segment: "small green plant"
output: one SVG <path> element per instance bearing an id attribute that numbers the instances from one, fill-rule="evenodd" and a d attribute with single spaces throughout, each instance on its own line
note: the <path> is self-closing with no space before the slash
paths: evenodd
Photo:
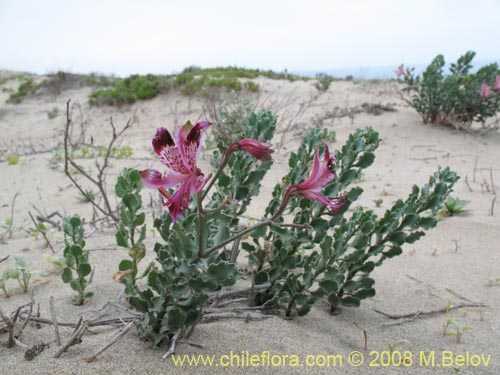
<path id="1" fill-rule="evenodd" d="M 83 221 L 77 214 L 63 219 L 63 225 L 65 236 L 65 247 L 64 251 L 65 267 L 60 277 L 64 283 L 69 283 L 72 289 L 76 291 L 77 295 L 72 298 L 75 305 L 83 305 L 88 298 L 92 297 L 93 293 L 84 291 L 92 281 L 93 275 L 93 270 L 89 262 L 89 252 L 85 248 Z"/>
<path id="2" fill-rule="evenodd" d="M 30 282 L 33 276 L 37 276 L 41 277 L 45 274 L 39 270 L 30 270 L 24 258 L 20 255 L 15 255 L 15 268 L 9 268 L 5 270 L 2 276 L 3 282 L 4 283 L 0 282 L 0 287 L 1 285 L 6 297 L 10 296 L 9 291 L 5 287 L 5 281 L 8 279 L 16 279 L 21 287 L 24 293 L 28 292 Z"/>
<path id="3" fill-rule="evenodd" d="M 2 222 L 0 222 L 0 229 L 1 227 L 4 231 L 5 232 L 1 235 L 8 238 L 12 238 L 12 236 L 17 229 L 13 226 L 11 218 L 7 218 Z"/>
<path id="4" fill-rule="evenodd" d="M 35 227 L 28 228 L 28 230 L 27 231 L 30 236 L 34 237 L 37 242 L 41 233 L 48 231 L 47 230 L 47 228 L 45 224 L 40 222 L 37 222 Z"/>
<path id="5" fill-rule="evenodd" d="M 483 309 L 479 309 L 478 311 L 479 313 L 479 317 L 481 322 L 482 322 L 486 320 L 486 316 L 488 313 L 487 311 Z"/>
<path id="6" fill-rule="evenodd" d="M 454 198 L 450 196 L 449 196 L 445 202 L 443 203 L 443 207 L 440 213 L 444 216 L 455 216 L 465 214 L 469 212 L 470 210 L 464 208 L 471 202 L 467 200 L 462 200 L 458 198 Z"/>
<path id="7" fill-rule="evenodd" d="M 500 285 L 500 277 L 497 278 L 489 279 L 488 278 L 487 285 L 491 287 L 493 286 Z"/>
<path id="8" fill-rule="evenodd" d="M 375 205 L 377 208 L 381 207 L 383 203 L 383 199 L 379 199 L 381 198 L 377 199 L 376 199 L 373 201 Z"/>
<path id="9" fill-rule="evenodd" d="M 54 107 L 49 111 L 47 113 L 48 119 L 53 119 L 57 117 L 59 113 L 59 108 L 55 107 Z"/>
<path id="10" fill-rule="evenodd" d="M 334 79 L 333 77 L 327 74 L 323 73 L 320 73 L 316 75 L 316 79 L 317 81 L 315 85 L 316 89 L 319 91 L 324 92 L 328 91 L 329 88 Z"/>
<path id="11" fill-rule="evenodd" d="M 0 277 L 0 289 L 2 289 L 5 298 L 9 298 L 12 294 L 11 293 L 11 289 L 7 288 L 6 284 L 8 279 L 17 279 L 18 275 L 18 271 L 14 269 L 10 268 L 5 269 Z"/>
<path id="12" fill-rule="evenodd" d="M 18 164 L 20 160 L 20 156 L 17 154 L 11 154 L 7 156 L 7 161 L 8 165 L 16 165 Z"/>
<path id="13" fill-rule="evenodd" d="M 144 242 L 146 235 L 145 214 L 141 210 L 142 202 L 140 192 L 142 185 L 140 172 L 134 169 L 125 168 L 121 173 L 115 186 L 116 195 L 121 199 L 119 210 L 120 215 L 119 228 L 116 234 L 116 245 L 126 248 L 131 259 L 122 260 L 119 265 L 119 271 L 115 276 L 115 280 L 125 284 L 125 294 L 128 298 L 137 294 L 137 288 L 136 284 L 138 271 L 138 264 L 144 257 L 146 253 Z"/>
<path id="14" fill-rule="evenodd" d="M 82 204 L 90 203 L 90 202 L 95 200 L 96 196 L 95 192 L 93 190 L 87 189 L 86 191 L 85 189 L 85 194 L 81 192 L 78 193 L 80 194 L 76 197 L 78 202 Z"/>
<path id="15" fill-rule="evenodd" d="M 363 325 L 359 323 L 355 322 L 353 322 L 354 325 L 363 332 L 364 340 L 364 350 L 367 351 L 368 351 L 368 329 Z"/>
<path id="16" fill-rule="evenodd" d="M 112 158 L 121 159 L 131 157 L 133 154 L 133 149 L 129 146 L 123 146 L 119 148 L 113 147 L 112 147 L 108 157 Z M 108 147 L 101 147 L 97 155 L 99 157 L 105 157 L 108 151 Z"/>
<path id="17" fill-rule="evenodd" d="M 450 65 L 449 75 L 444 72 L 445 61 L 443 55 L 438 55 L 424 71 L 422 77 L 414 75 L 414 69 L 406 68 L 402 64 L 396 71 L 399 81 L 405 85 L 402 91 L 407 93 L 410 97 L 409 101 L 413 107 L 422 117 L 423 123 L 450 125 L 466 130 L 471 128 L 473 122 L 479 122 L 484 127 L 488 127 L 485 123 L 487 119 L 493 117 L 500 109 L 500 71 L 496 62 L 482 67 L 472 74 L 472 61 L 475 56 L 475 52 L 469 51 L 459 58 L 457 62 Z"/>
<path id="18" fill-rule="evenodd" d="M 400 339 L 392 343 L 388 343 L 388 346 L 390 354 L 392 355 L 393 352 L 399 347 L 405 345 L 410 345 L 410 342 L 406 339 Z"/>
<path id="19" fill-rule="evenodd" d="M 49 263 L 54 266 L 55 269 L 57 274 L 62 274 L 62 273 L 66 267 L 65 260 L 65 258 L 61 256 L 57 256 L 48 254 L 42 254 L 43 258 Z"/>
<path id="20" fill-rule="evenodd" d="M 472 327 L 468 326 L 460 326 L 458 322 L 453 318 L 447 320 L 447 322 L 445 326 L 446 327 L 446 331 L 445 332 L 447 336 L 455 336 L 457 344 L 461 344 L 462 337 L 464 333 L 472 329 Z M 451 331 L 450 328 L 454 328 Z"/>

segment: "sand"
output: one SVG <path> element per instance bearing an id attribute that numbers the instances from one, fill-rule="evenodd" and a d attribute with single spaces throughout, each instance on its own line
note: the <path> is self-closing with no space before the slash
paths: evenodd
<path id="1" fill-rule="evenodd" d="M 392 103 L 397 111 L 376 116 L 365 113 L 346 118 L 325 121 L 325 125 L 337 132 L 337 140 L 333 147 L 341 147 L 349 134 L 359 127 L 372 126 L 379 132 L 383 140 L 376 154 L 376 161 L 358 184 L 366 191 L 358 203 L 381 213 L 397 199 L 406 197 L 413 184 L 423 184 L 438 166 L 449 166 L 462 176 L 453 195 L 470 201 L 470 214 L 442 219 L 434 230 L 414 245 L 406 245 L 401 256 L 390 260 L 374 272 L 377 295 L 356 309 L 343 308 L 339 315 L 331 316 L 327 304 L 319 302 L 306 317 L 288 321 L 276 316 L 260 322 L 222 321 L 200 325 L 191 338 L 192 342 L 203 345 L 203 349 L 183 344 L 178 345 L 176 353 L 219 355 L 243 352 L 297 355 L 304 359 L 307 355 L 338 354 L 343 355 L 343 364 L 336 367 L 232 367 L 174 366 L 171 360 L 160 360 L 166 349 L 154 350 L 132 331 L 93 363 L 85 363 L 80 359 L 90 356 L 116 333 L 116 327 L 95 328 L 84 339 L 82 344 L 72 347 L 58 359 L 52 358 L 58 347 L 54 344 L 32 361 L 25 361 L 23 348 L 5 348 L 6 334 L 0 335 L 0 374 L 126 374 L 203 373 L 294 373 L 443 374 L 455 373 L 453 367 L 420 367 L 419 354 L 435 351 L 437 364 L 443 350 L 459 354 L 492 355 L 488 367 L 458 366 L 461 374 L 500 374 L 500 348 L 498 336 L 500 332 L 500 286 L 488 286 L 488 279 L 500 277 L 500 208 L 497 203 L 494 216 L 489 215 L 492 200 L 489 167 L 496 180 L 496 190 L 500 191 L 500 133 L 479 137 L 441 127 L 422 124 L 417 114 L 400 99 L 393 82 L 333 82 L 326 93 L 317 92 L 313 82 L 273 81 L 259 77 L 262 92 L 255 100 L 276 110 L 286 134 L 283 143 L 278 135 L 275 141 L 275 163 L 262 188 L 264 196 L 269 197 L 272 187 L 287 171 L 286 155 L 298 145 L 303 128 L 312 124 L 312 119 L 338 107 L 351 107 L 365 103 Z M 140 168 L 160 165 L 150 154 L 150 140 L 157 126 L 173 128 L 188 119 L 195 121 L 203 116 L 203 100 L 171 93 L 118 109 L 111 107 L 89 108 L 86 99 L 91 90 L 87 87 L 76 87 L 57 94 L 33 96 L 16 105 L 4 103 L 9 93 L 0 92 L 0 113 L 1 149 L 5 150 L 0 165 L 0 221 L 10 216 L 12 196 L 19 191 L 15 204 L 14 235 L 0 245 L 0 257 L 22 253 L 32 267 L 50 272 L 53 267 L 43 260 L 42 254 L 51 252 L 40 237 L 37 241 L 23 230 L 33 226 L 28 215 L 33 205 L 46 212 L 77 213 L 89 217 L 92 211 L 90 205 L 77 203 L 77 192 L 63 173 L 61 163 L 51 161 L 53 151 L 48 151 L 61 144 L 64 125 L 64 108 L 67 98 L 78 104 L 73 109 L 73 118 L 76 124 L 84 123 L 86 133 L 103 144 L 109 136 L 109 116 L 119 128 L 133 115 L 139 120 L 120 142 L 133 148 L 134 154 L 130 160 L 113 160 L 108 179 L 110 191 L 118 172 L 125 166 Z M 32 289 L 43 317 L 49 317 L 48 299 L 53 295 L 59 321 L 76 321 L 80 315 L 91 316 L 108 301 L 115 300 L 121 289 L 110 277 L 126 253 L 115 246 L 113 230 L 95 231 L 88 239 L 92 262 L 97 267 L 91 288 L 96 294 L 84 307 L 73 306 L 70 302 L 73 291 L 54 274 L 34 283 Z M 387 351 L 389 344 L 404 338 L 410 342 L 398 349 L 412 351 L 414 362 L 411 367 L 370 367 L 369 362 L 377 358 L 371 351 Z M 399 325 L 387 326 L 392 321 L 374 310 L 400 314 L 444 308 L 450 299 L 455 303 L 478 302 L 488 304 L 487 309 L 467 308 L 416 319 Z M 21 341 L 30 345 L 53 340 L 53 329 L 44 325 L 40 330 L 30 323 Z M 460 345 L 452 336 L 442 337 L 442 327 L 450 317 L 473 329 L 464 334 Z M 10 299 L 0 296 L 0 306 L 7 313 L 31 299 L 17 287 Z M 364 352 L 366 362 L 360 367 L 349 366 L 347 356 L 353 350 Z M 265 199 L 260 199 L 250 207 L 250 213 L 257 217 L 263 212 Z M 18 165 L 7 165 L 5 155 L 16 151 L 22 155 Z M 363 351 L 363 334 L 352 322 L 368 327 L 368 352 Z M 49 121 L 46 113 L 54 107 L 58 107 L 61 115 Z M 152 246 L 157 239 L 149 235 L 147 260 L 153 259 Z M 0 264 L 0 271 L 13 264 L 13 258 Z M 55 235 L 53 241 L 57 250 L 61 252 L 62 244 Z M 381 208 L 375 208 L 374 199 L 384 199 Z M 63 341 L 72 330 L 62 327 Z M 108 309 L 109 317 L 120 316 L 119 312 Z M 0 87 L 15 87 L 15 81 L 9 81 Z M 85 161 L 85 165 L 91 170 L 93 161 Z M 472 192 L 464 181 L 466 175 Z M 207 156 L 201 163 L 208 166 Z"/>

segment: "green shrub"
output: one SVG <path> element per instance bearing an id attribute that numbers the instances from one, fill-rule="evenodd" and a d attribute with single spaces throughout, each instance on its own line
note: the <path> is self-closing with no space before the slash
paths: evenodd
<path id="1" fill-rule="evenodd" d="M 316 79 L 317 81 L 315 85 L 315 86 L 317 90 L 322 92 L 326 92 L 329 88 L 334 79 L 333 78 L 333 77 L 327 74 L 323 73 L 320 73 L 316 75 Z"/>
<path id="2" fill-rule="evenodd" d="M 252 199 L 258 196 L 262 182 L 273 161 L 265 157 L 257 161 L 258 150 L 269 150 L 265 144 L 273 138 L 277 119 L 269 111 L 250 114 L 243 132 L 235 135 L 230 146 L 225 139 L 219 139 L 211 161 L 214 171 L 212 180 L 189 202 L 189 196 L 182 192 L 182 212 L 173 219 L 171 215 L 164 214 L 153 222 L 162 240 L 155 244 L 156 262 L 146 271 L 147 285 L 139 288 L 127 301 L 143 315 L 139 324 L 140 330 L 157 345 L 188 334 L 202 318 L 203 310 L 207 305 L 218 302 L 218 291 L 235 283 L 241 277 L 235 262 L 241 250 L 248 261 L 247 271 L 251 280 L 248 295 L 252 306 L 281 311 L 288 317 L 302 316 L 308 313 L 313 305 L 321 299 L 329 301 L 332 311 L 339 306 L 356 307 L 365 299 L 375 296 L 374 280 L 370 276 L 372 271 L 386 260 L 401 254 L 404 243 L 413 243 L 424 235 L 424 231 L 437 225 L 436 215 L 459 177 L 448 168 L 440 169 L 429 178 L 429 182 L 421 188 L 414 186 L 406 200 L 398 200 L 382 217 L 360 207 L 353 207 L 352 215 L 345 215 L 363 192 L 359 186 L 351 186 L 374 161 L 374 153 L 380 142 L 378 134 L 372 128 L 358 129 L 335 154 L 337 162 L 333 162 L 323 143 L 329 132 L 316 126 L 305 134 L 298 151 L 291 153 L 289 160 L 290 171 L 275 188 L 261 220 L 244 220 L 246 211 Z M 316 186 L 320 181 L 324 195 L 321 199 L 311 190 L 310 194 L 293 194 L 303 189 L 317 189 L 317 186 L 299 187 L 302 183 Z M 169 191 L 159 189 L 170 209 L 174 195 L 183 190 Z M 129 222 L 139 210 L 139 201 L 134 200 L 133 211 L 122 212 Z M 311 172 L 313 159 L 322 166 L 315 165 L 316 182 L 303 182 Z M 144 222 L 141 215 L 138 226 Z M 129 228 L 121 232 L 131 233 Z"/>
<path id="3" fill-rule="evenodd" d="M 106 105 L 121 106 L 125 104 L 131 104 L 138 100 L 145 100 L 153 98 L 160 93 L 168 90 L 170 84 L 166 76 L 144 75 L 146 76 L 133 75 L 127 78 L 115 80 L 114 87 L 107 89 L 103 89 L 95 91 L 89 96 L 89 104 L 94 105 Z"/>
<path id="4" fill-rule="evenodd" d="M 18 164 L 20 160 L 20 156 L 17 154 L 11 154 L 7 156 L 7 161 L 8 165 L 16 165 Z"/>
<path id="5" fill-rule="evenodd" d="M 47 114 L 48 119 L 53 119 L 58 116 L 59 112 L 59 109 L 56 107 L 55 107 L 51 109 Z"/>
<path id="6" fill-rule="evenodd" d="M 410 102 L 413 107 L 421 116 L 424 123 L 452 125 L 458 128 L 469 129 L 473 122 L 480 122 L 484 127 L 487 119 L 495 115 L 500 109 L 500 71 L 496 62 L 482 67 L 476 73 L 472 73 L 472 61 L 476 52 L 469 51 L 459 58 L 456 63 L 450 65 L 449 75 L 444 72 L 445 61 L 443 55 L 438 55 L 424 71 L 422 77 L 414 75 L 414 70 L 400 66 L 396 72 L 399 76 L 398 81 L 402 82 L 405 86 L 402 91 L 410 94 Z"/>
<path id="7" fill-rule="evenodd" d="M 37 92 L 47 84 L 47 80 L 42 81 L 36 85 L 32 78 L 24 78 L 22 82 L 19 86 L 17 91 L 10 94 L 9 98 L 7 99 L 7 103 L 18 104 L 22 101 L 24 97 L 35 94 Z"/>

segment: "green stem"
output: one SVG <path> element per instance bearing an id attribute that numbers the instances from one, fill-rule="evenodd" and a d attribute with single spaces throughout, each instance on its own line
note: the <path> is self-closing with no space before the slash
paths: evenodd
<path id="1" fill-rule="evenodd" d="M 290 194 L 286 194 L 280 206 L 275 214 L 271 218 L 255 224 L 254 225 L 243 230 L 225 240 L 218 244 L 213 246 L 203 253 L 204 252 L 198 252 L 198 257 L 193 260 L 193 262 L 197 262 L 199 259 L 204 258 L 211 254 L 213 252 L 228 244 L 242 236 L 262 226 L 272 224 L 278 217 L 282 215 L 287 206 L 288 202 L 290 198 Z M 276 223 L 278 225 L 282 224 Z"/>
<path id="2" fill-rule="evenodd" d="M 198 223 L 198 240 L 199 246 L 198 253 L 198 257 L 202 257 L 204 252 L 204 233 L 205 219 L 202 204 L 203 197 L 202 192 L 198 192 L 196 197 L 197 201 Z"/>
<path id="3" fill-rule="evenodd" d="M 206 197 L 209 191 L 213 186 L 215 182 L 218 178 L 220 174 L 228 163 L 231 153 L 232 152 L 228 149 L 227 149 L 221 162 L 214 176 L 213 176 L 205 190 L 203 192 L 201 199 L 202 200 Z"/>

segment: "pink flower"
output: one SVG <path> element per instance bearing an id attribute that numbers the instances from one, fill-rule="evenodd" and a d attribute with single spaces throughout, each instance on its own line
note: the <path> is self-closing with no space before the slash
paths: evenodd
<path id="1" fill-rule="evenodd" d="M 336 174 L 333 168 L 336 161 L 335 157 L 331 157 L 328 146 L 324 141 L 325 149 L 323 162 L 319 160 L 319 150 L 316 151 L 313 163 L 313 169 L 309 178 L 299 184 L 290 186 L 285 194 L 285 196 L 301 195 L 310 200 L 317 200 L 326 207 L 333 213 L 337 213 L 342 206 L 348 201 L 346 196 L 330 199 L 319 193 L 322 188 L 336 177 Z"/>
<path id="2" fill-rule="evenodd" d="M 228 151 L 232 152 L 240 150 L 248 153 L 259 160 L 263 161 L 271 159 L 271 155 L 274 151 L 270 147 L 263 143 L 259 141 L 252 139 L 244 139 L 230 145 Z"/>
<path id="3" fill-rule="evenodd" d="M 493 92 L 491 88 L 485 83 L 483 82 L 481 86 L 477 91 L 481 97 L 486 98 L 493 94 Z"/>
<path id="4" fill-rule="evenodd" d="M 402 75 L 404 75 L 405 74 L 404 69 L 404 65 L 402 64 L 394 71 L 398 78 Z"/>
<path id="5" fill-rule="evenodd" d="M 494 88 L 498 91 L 500 91 L 500 75 L 495 77 L 497 78 L 496 79 L 494 84 Z"/>
<path id="6" fill-rule="evenodd" d="M 202 190 L 207 181 L 200 169 L 195 165 L 201 148 L 201 133 L 212 124 L 207 121 L 200 121 L 193 126 L 189 121 L 175 132 L 175 140 L 166 128 L 158 128 L 152 142 L 153 147 L 160 160 L 169 169 L 165 174 L 153 169 L 146 169 L 141 172 L 141 176 L 144 183 L 147 187 L 159 190 L 163 197 L 168 199 L 162 203 L 169 208 L 170 215 L 174 223 L 175 223 L 182 212 L 189 207 L 189 203 L 192 195 Z M 171 197 L 166 188 L 179 187 Z"/>

